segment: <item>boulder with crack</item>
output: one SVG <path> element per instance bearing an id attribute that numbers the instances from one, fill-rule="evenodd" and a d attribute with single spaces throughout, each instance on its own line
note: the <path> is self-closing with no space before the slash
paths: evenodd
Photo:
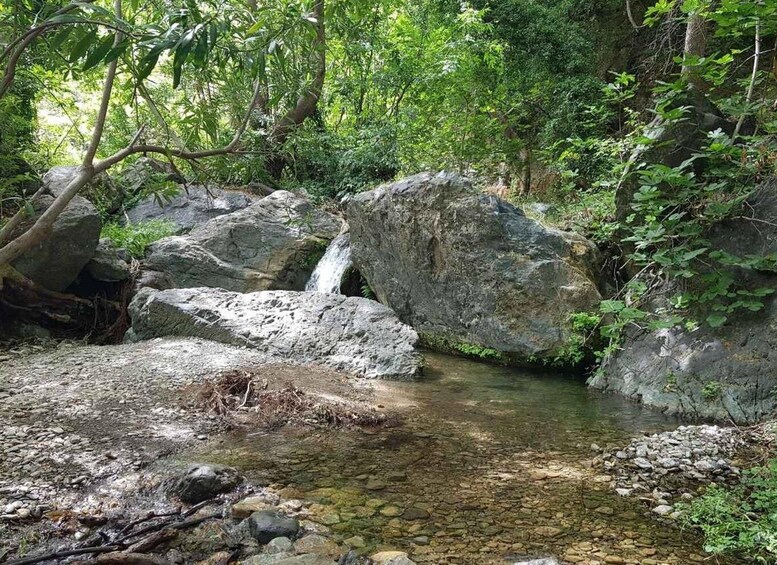
<path id="1" fill-rule="evenodd" d="M 176 236 L 163 239 L 153 244 L 145 264 L 145 269 L 165 273 L 176 288 L 215 287 L 240 292 L 250 292 L 264 290 L 303 290 L 306 282 L 329 243 L 340 232 L 341 221 L 333 215 L 316 209 L 308 200 L 286 191 L 277 191 L 244 209 L 212 219 L 185 236 Z"/>
<path id="2" fill-rule="evenodd" d="M 601 299 L 596 282 L 599 258 L 595 245 L 581 236 L 542 226 L 508 203 L 475 190 L 470 183 L 457 175 L 425 173 L 357 195 L 349 201 L 348 213 L 354 262 L 379 300 L 394 310 L 403 321 L 413 326 L 431 346 L 514 362 L 541 361 L 555 358 L 569 339 L 569 314 L 594 308 Z"/>
<path id="3" fill-rule="evenodd" d="M 416 349 L 418 337 L 415 331 L 398 320 L 392 311 L 376 302 L 361 298 L 330 294 L 283 291 L 269 291 L 243 294 L 211 288 L 157 290 L 147 289 L 140 291 L 128 308 L 133 326 L 126 339 L 135 340 L 166 336 L 189 336 L 258 349 L 271 361 L 283 361 L 298 364 L 318 363 L 334 369 L 369 378 L 412 378 L 421 371 L 421 358 Z"/>

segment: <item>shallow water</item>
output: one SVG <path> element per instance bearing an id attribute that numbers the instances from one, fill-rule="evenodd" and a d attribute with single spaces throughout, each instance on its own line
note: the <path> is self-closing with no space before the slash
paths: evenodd
<path id="1" fill-rule="evenodd" d="M 579 563 L 690 563 L 701 559 L 699 539 L 651 519 L 648 507 L 633 499 L 624 499 L 611 492 L 606 477 L 590 467 L 591 444 L 625 443 L 631 436 L 675 427 L 677 422 L 616 397 L 589 391 L 576 379 L 491 366 L 430 353 L 425 380 L 417 383 L 379 383 L 379 398 L 388 407 L 403 406 L 403 425 L 376 431 L 288 430 L 234 435 L 185 457 L 235 465 L 253 479 L 283 486 L 284 496 L 312 501 L 311 518 L 332 528 L 339 542 L 357 534 L 365 540 L 364 552 L 374 549 L 403 549 L 418 563 L 508 563 L 520 557 L 555 556 Z"/>

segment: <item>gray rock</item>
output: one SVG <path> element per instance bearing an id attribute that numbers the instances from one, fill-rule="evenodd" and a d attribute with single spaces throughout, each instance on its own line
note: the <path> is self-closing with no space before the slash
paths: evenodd
<path id="1" fill-rule="evenodd" d="M 295 519 L 284 515 L 274 510 L 264 510 L 252 513 L 248 520 L 250 533 L 259 543 L 266 544 L 276 538 L 283 537 L 293 539 L 299 531 L 299 522 Z"/>
<path id="2" fill-rule="evenodd" d="M 563 565 L 557 559 L 550 557 L 542 558 L 526 560 L 518 561 L 513 562 L 513 565 Z"/>
<path id="3" fill-rule="evenodd" d="M 131 274 L 129 262 L 130 258 L 126 250 L 114 247 L 110 241 L 106 239 L 101 239 L 98 245 L 94 255 L 85 268 L 87 273 L 96 280 L 106 282 L 117 282 L 126 280 L 130 278 Z"/>
<path id="4" fill-rule="evenodd" d="M 420 372 L 421 359 L 415 348 L 419 337 L 411 328 L 401 323 L 388 308 L 367 299 L 330 294 L 283 291 L 271 291 L 243 294 L 217 289 L 200 288 L 157 291 L 143 288 L 128 307 L 133 326 L 129 339 L 148 339 L 167 335 L 201 337 L 219 342 L 256 348 L 271 360 L 299 363 L 320 363 L 331 368 L 367 377 L 392 378 L 411 378 Z"/>
<path id="5" fill-rule="evenodd" d="M 660 516 L 664 516 L 671 513 L 673 511 L 673 507 L 669 505 L 663 504 L 653 508 L 653 512 L 659 515 Z"/>
<path id="6" fill-rule="evenodd" d="M 591 383 L 596 388 L 619 393 L 671 414 L 683 414 L 691 417 L 750 424 L 769 419 L 777 413 L 777 395 L 773 394 L 777 387 L 777 296 L 766 297 L 763 311 L 733 314 L 725 325 L 714 329 L 705 324 L 693 333 L 677 327 L 653 332 L 634 332 L 628 335 L 622 349 L 605 363 Z M 747 203 L 743 215 L 751 216 L 752 220 L 742 219 L 730 220 L 713 227 L 707 235 L 712 246 L 738 256 L 757 254 L 769 255 L 777 252 L 777 177 L 761 185 Z M 733 272 L 736 281 L 750 288 L 777 288 L 777 276 L 755 270 Z"/>
<path id="7" fill-rule="evenodd" d="M 526 217 L 520 210 L 497 198 L 479 193 L 458 175 L 425 173 L 354 196 L 347 205 L 354 262 L 381 302 L 395 310 L 400 318 L 414 327 L 430 345 L 442 348 L 462 349 L 462 345 L 471 344 L 496 350 L 512 361 L 553 359 L 569 338 L 568 319 L 571 313 L 593 308 L 601 298 L 595 280 L 599 257 L 595 245 L 580 236 L 545 227 Z"/>
<path id="8" fill-rule="evenodd" d="M 175 168 L 170 162 L 164 162 L 148 157 L 141 157 L 133 163 L 124 168 L 117 178 L 117 182 L 121 184 L 124 191 L 128 194 L 137 194 L 142 190 L 151 188 L 152 183 L 159 182 L 185 183 L 186 179 Z"/>
<path id="9" fill-rule="evenodd" d="M 85 198 L 104 214 L 112 214 L 118 211 L 126 195 L 107 173 L 103 172 L 97 175 L 79 191 L 79 196 Z M 43 177 L 43 183 L 48 193 L 56 197 L 63 191 L 79 170 L 79 166 L 60 166 L 51 168 Z"/>
<path id="10" fill-rule="evenodd" d="M 269 554 L 288 553 L 292 551 L 293 545 L 292 541 L 287 537 L 276 537 L 266 544 L 263 550 L 265 553 Z M 249 520 L 249 524 L 251 523 Z"/>
<path id="11" fill-rule="evenodd" d="M 334 561 L 330 558 L 324 556 L 313 554 L 309 554 L 292 556 L 288 556 L 284 554 L 278 554 L 274 555 L 261 555 L 251 557 L 241 562 L 244 565 L 334 565 Z"/>
<path id="12" fill-rule="evenodd" d="M 213 498 L 220 494 L 229 492 L 242 483 L 243 479 L 235 469 L 221 465 L 201 464 L 191 466 L 180 476 L 172 480 L 167 493 L 178 498 L 183 502 L 194 504 Z"/>
<path id="13" fill-rule="evenodd" d="M 81 271 L 93 256 L 97 247 L 102 226 L 99 214 L 91 202 L 80 196 L 75 196 L 54 223 L 52 233 L 40 243 L 27 251 L 13 263 L 14 268 L 28 278 L 50 290 L 61 292 L 74 282 Z M 53 170 L 43 177 L 47 188 L 55 195 L 61 188 L 65 171 Z M 36 219 L 54 202 L 54 196 L 42 193 L 33 203 Z"/>
<path id="14" fill-rule="evenodd" d="M 204 224 L 216 217 L 232 213 L 250 206 L 257 198 L 242 192 L 210 188 L 199 185 L 194 185 L 185 189 L 181 186 L 181 192 L 170 200 L 162 203 L 153 194 L 143 200 L 126 213 L 127 220 L 131 223 L 146 222 L 152 220 L 166 220 L 175 225 L 178 233 L 184 233 Z"/>
<path id="15" fill-rule="evenodd" d="M 167 273 L 178 288 L 209 286 L 241 292 L 251 292 L 261 290 L 303 290 L 316 264 L 325 251 L 328 244 L 340 231 L 341 221 L 329 214 L 316 209 L 306 200 L 286 191 L 278 191 L 242 210 L 218 217 L 195 229 L 189 235 L 166 238 L 152 245 L 146 264 L 149 269 Z"/>

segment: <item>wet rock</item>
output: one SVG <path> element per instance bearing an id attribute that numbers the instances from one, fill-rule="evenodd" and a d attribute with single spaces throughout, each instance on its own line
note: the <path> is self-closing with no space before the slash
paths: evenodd
<path id="1" fill-rule="evenodd" d="M 348 203 L 348 217 L 354 263 L 382 303 L 394 309 L 402 320 L 414 327 L 430 345 L 436 348 L 469 351 L 473 346 L 494 350 L 496 355 L 519 361 L 555 358 L 569 337 L 568 318 L 572 312 L 588 310 L 601 300 L 596 281 L 598 255 L 595 245 L 580 236 L 545 227 L 525 216 L 522 211 L 495 197 L 482 194 L 458 175 L 425 173 L 354 196 Z"/>
<path id="2" fill-rule="evenodd" d="M 310 534 L 302 537 L 294 543 L 294 552 L 300 554 L 306 554 L 310 553 L 317 554 L 334 558 L 340 556 L 342 552 L 337 544 L 330 539 L 318 534 Z"/>
<path id="3" fill-rule="evenodd" d="M 404 511 L 402 517 L 406 520 L 424 520 L 429 518 L 430 516 L 429 512 L 421 508 L 415 507 L 410 507 Z"/>
<path id="4" fill-rule="evenodd" d="M 138 223 L 159 220 L 167 221 L 174 225 L 177 233 L 184 233 L 204 224 L 214 218 L 235 212 L 246 208 L 256 201 L 255 197 L 239 191 L 232 191 L 196 185 L 186 188 L 180 187 L 179 193 L 171 199 L 161 201 L 152 195 L 141 201 L 127 212 L 126 216 L 129 223 Z"/>
<path id="5" fill-rule="evenodd" d="M 330 294 L 283 291 L 272 291 L 242 294 L 219 289 L 198 288 L 157 291 L 142 289 L 128 307 L 133 326 L 127 340 L 149 339 L 168 335 L 201 337 L 220 342 L 259 349 L 270 360 L 298 363 L 321 363 L 331 368 L 371 378 L 412 378 L 421 371 L 421 357 L 416 351 L 417 335 L 411 328 L 401 323 L 389 309 L 369 299 Z"/>
<path id="6" fill-rule="evenodd" d="M 249 527 L 252 536 L 260 543 L 265 544 L 279 537 L 285 537 L 291 539 L 295 537 L 299 531 L 299 522 L 295 519 L 272 510 L 264 510 L 253 513 L 248 519 Z"/>
<path id="7" fill-rule="evenodd" d="M 551 557 L 541 558 L 527 560 L 517 561 L 513 562 L 513 565 L 561 565 L 563 564 L 556 559 Z"/>
<path id="8" fill-rule="evenodd" d="M 340 233 L 341 222 L 338 218 L 315 208 L 306 200 L 287 191 L 278 191 L 241 210 L 217 217 L 194 229 L 188 235 L 165 238 L 152 245 L 145 263 L 147 268 L 166 273 L 178 288 L 210 287 L 242 292 L 283 289 L 288 290 L 304 290 L 307 281 L 330 241 Z"/>
<path id="9" fill-rule="evenodd" d="M 179 497 L 183 502 L 194 504 L 213 498 L 220 494 L 231 491 L 244 480 L 235 469 L 220 465 L 202 464 L 189 467 L 181 476 L 174 480 L 168 490 L 169 495 Z"/>

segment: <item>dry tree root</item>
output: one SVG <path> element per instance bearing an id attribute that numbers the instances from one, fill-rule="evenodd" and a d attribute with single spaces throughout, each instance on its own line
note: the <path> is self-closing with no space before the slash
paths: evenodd
<path id="1" fill-rule="evenodd" d="M 189 404 L 194 408 L 219 415 L 231 426 L 239 426 L 243 424 L 259 425 L 268 429 L 276 429 L 291 424 L 338 428 L 352 426 L 367 427 L 395 425 L 399 423 L 385 414 L 374 410 L 358 410 L 343 403 L 328 402 L 312 398 L 303 391 L 289 384 L 278 390 L 268 390 L 268 383 L 252 371 L 234 370 L 222 374 L 214 379 L 198 385 L 192 385 L 185 390 L 185 397 L 192 399 Z"/>
<path id="2" fill-rule="evenodd" d="M 16 560 L 8 562 L 7 565 L 31 565 L 45 561 L 58 560 L 73 556 L 107 554 L 95 562 L 110 563 L 116 565 L 156 565 L 167 564 L 165 560 L 145 553 L 174 538 L 180 531 L 195 527 L 206 521 L 222 518 L 223 512 L 219 511 L 199 516 L 193 514 L 215 501 L 211 499 L 196 505 L 185 511 L 180 510 L 170 513 L 150 514 L 141 519 L 131 522 L 118 532 L 118 536 L 98 535 L 85 542 L 84 546 Z M 152 521 L 155 522 L 135 531 L 135 527 Z"/>

